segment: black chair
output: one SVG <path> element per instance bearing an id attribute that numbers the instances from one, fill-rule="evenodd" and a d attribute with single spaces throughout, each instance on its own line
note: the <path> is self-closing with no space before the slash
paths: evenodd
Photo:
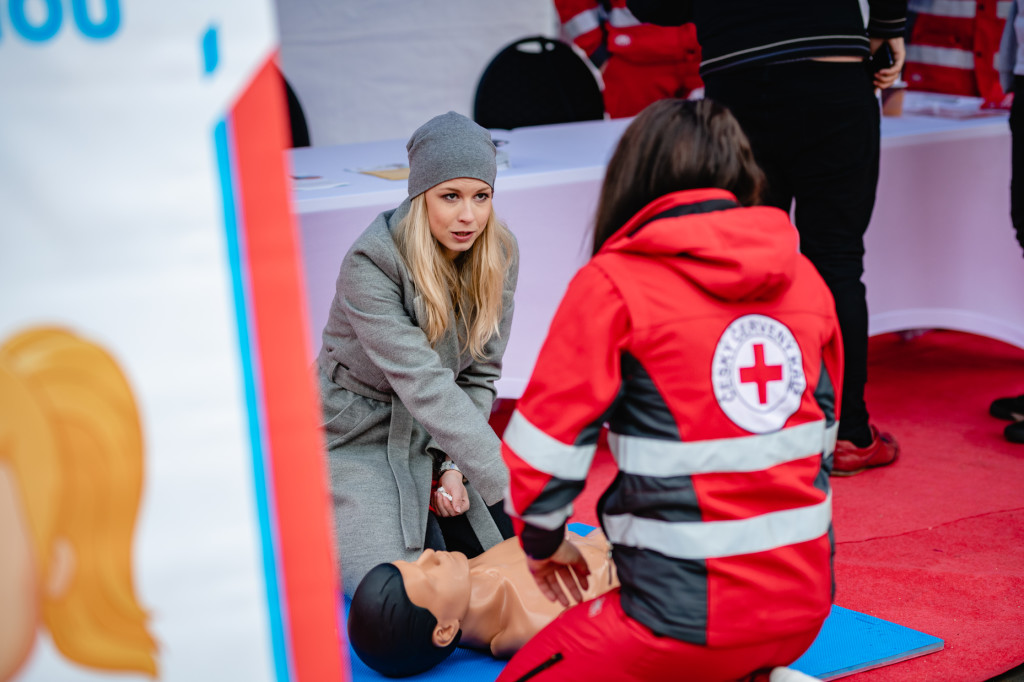
<path id="1" fill-rule="evenodd" d="M 306 120 L 302 106 L 298 98 L 290 84 L 278 68 L 278 72 L 284 85 L 285 89 L 290 126 L 291 142 L 290 146 L 293 148 L 298 147 L 307 147 L 311 144 Z"/>
<path id="2" fill-rule="evenodd" d="M 597 80 L 583 58 L 564 42 L 540 36 L 533 36 L 518 40 L 502 49 L 492 60 L 483 73 L 477 87 L 474 106 L 474 120 L 485 128 L 513 129 L 517 127 L 599 119 L 604 117 L 603 97 Z"/>

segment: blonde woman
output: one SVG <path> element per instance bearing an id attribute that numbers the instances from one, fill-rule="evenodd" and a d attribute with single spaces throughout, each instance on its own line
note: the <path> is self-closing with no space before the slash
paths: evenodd
<path id="1" fill-rule="evenodd" d="M 451 111 L 426 122 L 409 139 L 409 196 L 401 205 L 378 216 L 344 256 L 318 362 L 338 550 L 346 595 L 351 595 L 366 572 L 380 563 L 415 559 L 424 548 L 457 550 L 472 556 L 511 536 L 511 526 L 500 505 L 508 479 L 497 437 L 487 424 L 511 324 L 519 255 L 514 237 L 495 215 L 491 206 L 496 172 L 495 148 L 487 131 L 465 117 Z"/>
<path id="2" fill-rule="evenodd" d="M 0 681 L 11 680 L 29 657 L 40 626 L 46 629 L 58 650 L 69 660 L 94 669 L 137 672 L 156 677 L 156 645 L 147 627 L 147 615 L 136 600 L 132 575 L 132 539 L 143 477 L 143 448 L 138 416 L 131 390 L 113 359 L 99 347 L 62 329 L 44 328 L 23 332 L 0 346 L 0 546 L 3 554 L 0 571 Z"/>

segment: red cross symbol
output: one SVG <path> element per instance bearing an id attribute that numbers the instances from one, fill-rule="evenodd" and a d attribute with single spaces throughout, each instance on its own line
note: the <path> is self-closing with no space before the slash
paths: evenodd
<path id="1" fill-rule="evenodd" d="M 740 368 L 740 383 L 756 382 L 758 386 L 758 392 L 759 402 L 763 405 L 767 403 L 767 385 L 769 381 L 782 381 L 782 365 L 765 365 L 764 344 L 755 344 L 753 348 L 754 354 L 754 365 L 750 367 Z"/>

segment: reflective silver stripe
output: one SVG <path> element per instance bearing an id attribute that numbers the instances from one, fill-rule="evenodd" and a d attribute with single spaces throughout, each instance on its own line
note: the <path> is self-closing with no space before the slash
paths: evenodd
<path id="1" fill-rule="evenodd" d="M 518 518 L 531 525 L 548 530 L 554 530 L 562 526 L 573 513 L 574 509 L 572 502 L 560 509 L 544 514 L 526 514 L 520 515 L 513 505 L 510 487 L 506 487 L 504 497 L 504 510 L 511 518 Z"/>
<path id="2" fill-rule="evenodd" d="M 570 503 L 564 507 L 544 514 L 524 514 L 520 517 L 525 523 L 546 530 L 556 530 L 564 525 L 573 512 L 573 505 Z"/>
<path id="3" fill-rule="evenodd" d="M 974 56 L 970 51 L 953 48 L 947 48 L 915 44 L 907 45 L 907 61 L 928 65 L 970 70 L 974 68 Z"/>
<path id="4" fill-rule="evenodd" d="M 616 458 L 620 470 L 628 474 L 662 477 L 715 473 L 761 471 L 777 465 L 822 453 L 822 448 L 828 443 L 826 423 L 822 420 L 783 429 L 768 434 L 688 442 L 681 442 L 609 433 L 609 444 Z"/>
<path id="5" fill-rule="evenodd" d="M 834 453 L 837 441 L 838 429 L 839 425 L 836 421 L 831 427 L 827 427 L 825 431 L 825 440 L 822 452 L 825 457 L 833 453 Z"/>
<path id="6" fill-rule="evenodd" d="M 999 0 L 997 3 L 997 17 L 1000 19 L 1006 20 L 1009 16 L 1013 0 Z"/>
<path id="7" fill-rule="evenodd" d="M 977 4 L 975 0 L 932 0 L 925 8 L 921 10 L 924 15 L 930 15 L 954 18 L 975 18 Z"/>
<path id="8" fill-rule="evenodd" d="M 609 20 L 610 25 L 617 28 L 626 28 L 640 25 L 642 23 L 626 8 L 613 8 L 610 13 Z"/>
<path id="9" fill-rule="evenodd" d="M 562 28 L 565 35 L 569 40 L 574 40 L 578 37 L 591 31 L 597 29 L 600 25 L 597 8 L 581 12 L 562 24 Z"/>
<path id="10" fill-rule="evenodd" d="M 534 469 L 560 479 L 578 481 L 585 480 L 596 450 L 596 444 L 579 446 L 562 443 L 531 424 L 517 409 L 513 414 L 503 436 L 505 443 L 522 459 Z"/>
<path id="11" fill-rule="evenodd" d="M 630 515 L 604 515 L 603 521 L 609 540 L 615 544 L 655 551 L 667 556 L 680 559 L 707 559 L 742 555 L 771 550 L 819 538 L 827 532 L 831 521 L 831 491 L 823 502 L 809 506 L 769 513 L 741 520 L 699 522 L 671 522 L 642 518 Z"/>

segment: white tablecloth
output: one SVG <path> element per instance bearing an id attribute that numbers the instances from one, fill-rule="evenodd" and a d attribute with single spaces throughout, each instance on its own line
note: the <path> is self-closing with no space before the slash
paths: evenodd
<path id="1" fill-rule="evenodd" d="M 1024 347 L 1024 260 L 1014 238 L 1009 216 L 1010 139 L 1005 117 L 958 120 L 923 116 L 883 118 L 881 171 L 877 202 L 866 240 L 866 279 L 872 334 L 912 328 L 951 328 L 982 334 Z M 585 122 L 493 132 L 510 161 L 510 168 L 499 170 L 494 199 L 495 209 L 517 236 L 521 250 L 521 267 L 514 324 L 498 394 L 515 398 L 523 390 L 555 309 L 572 275 L 589 256 L 589 232 L 606 163 L 629 120 Z M 384 180 L 351 170 L 405 162 L 405 139 L 380 142 L 294 150 L 289 153 L 294 176 L 318 176 L 296 182 L 296 186 L 348 183 L 321 189 L 295 189 L 294 198 L 305 260 L 312 352 L 316 353 L 333 294 L 340 260 L 349 246 L 379 211 L 395 207 L 406 195 L 406 182 Z"/>

